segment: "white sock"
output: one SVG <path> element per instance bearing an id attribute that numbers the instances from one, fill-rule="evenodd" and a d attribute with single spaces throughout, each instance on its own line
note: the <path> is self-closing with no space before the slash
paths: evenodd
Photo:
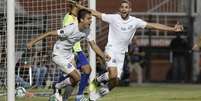
<path id="1" fill-rule="evenodd" d="M 99 91 L 100 96 L 102 97 L 108 94 L 110 91 L 108 87 L 104 86 L 105 87 L 101 87 Z"/>
<path id="2" fill-rule="evenodd" d="M 60 89 L 68 85 L 72 85 L 72 84 L 69 77 L 64 80 L 56 84 L 55 87 L 58 89 Z"/>
<path id="3" fill-rule="evenodd" d="M 89 95 L 90 99 L 90 100 L 95 101 L 100 98 L 101 98 L 100 94 L 95 92 L 90 92 L 90 97 Z"/>
<path id="4" fill-rule="evenodd" d="M 98 82 L 107 81 L 109 80 L 109 73 L 107 72 L 103 74 L 97 78 L 97 80 Z"/>
<path id="5" fill-rule="evenodd" d="M 59 89 L 56 88 L 56 92 L 54 93 L 59 93 Z"/>
<path id="6" fill-rule="evenodd" d="M 101 88 L 100 89 L 98 92 L 94 92 L 90 93 L 90 100 L 94 100 L 95 101 L 106 95 L 110 92 L 108 87 L 105 87 L 105 86 Z"/>

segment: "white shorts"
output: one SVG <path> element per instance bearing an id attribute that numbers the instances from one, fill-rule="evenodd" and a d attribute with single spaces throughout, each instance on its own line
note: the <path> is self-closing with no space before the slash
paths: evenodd
<path id="1" fill-rule="evenodd" d="M 125 55 L 125 53 L 112 51 L 111 50 L 107 50 L 105 51 L 111 58 L 111 60 L 107 62 L 107 68 L 110 67 L 108 68 L 112 67 L 116 67 L 117 69 L 118 75 L 117 75 L 120 80 L 121 76 L 121 75 L 123 71 L 123 67 Z"/>
<path id="2" fill-rule="evenodd" d="M 74 65 L 72 63 L 74 60 L 74 55 L 70 55 L 67 57 L 62 56 L 54 55 L 52 59 L 58 66 L 58 68 L 62 70 L 62 71 L 68 75 L 70 73 L 76 69 Z"/>

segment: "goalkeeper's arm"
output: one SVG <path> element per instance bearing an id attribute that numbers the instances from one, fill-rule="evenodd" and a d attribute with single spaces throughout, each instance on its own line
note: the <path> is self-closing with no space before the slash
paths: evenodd
<path id="1" fill-rule="evenodd" d="M 77 8 L 78 6 L 78 8 L 87 10 L 91 12 L 93 16 L 97 17 L 97 18 L 101 19 L 101 17 L 102 13 L 98 11 L 85 7 L 77 3 L 75 4 Z"/>
<path id="2" fill-rule="evenodd" d="M 34 38 L 29 42 L 27 44 L 27 48 L 30 48 L 28 49 L 32 48 L 32 47 L 34 44 L 48 36 L 53 35 L 58 35 L 57 32 L 58 31 L 50 31 L 52 32 L 43 33 L 39 36 L 35 38 Z"/>

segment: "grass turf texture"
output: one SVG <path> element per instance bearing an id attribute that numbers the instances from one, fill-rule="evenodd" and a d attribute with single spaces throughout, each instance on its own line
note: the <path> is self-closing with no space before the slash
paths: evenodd
<path id="1" fill-rule="evenodd" d="M 145 84 L 140 86 L 134 85 L 132 85 L 128 87 L 118 87 L 113 90 L 110 94 L 106 96 L 102 99 L 99 101 L 201 101 L 201 85 L 196 85 L 178 84 Z M 40 97 L 36 96 L 31 98 L 24 97 L 26 98 L 16 98 L 16 101 L 48 101 L 48 97 Z M 0 101 L 6 101 L 5 97 L 0 97 Z M 74 97 L 71 97 L 69 101 L 74 101 Z M 37 89 L 36 91 L 33 92 L 37 92 Z M 42 90 L 40 89 L 39 89 L 40 91 Z"/>

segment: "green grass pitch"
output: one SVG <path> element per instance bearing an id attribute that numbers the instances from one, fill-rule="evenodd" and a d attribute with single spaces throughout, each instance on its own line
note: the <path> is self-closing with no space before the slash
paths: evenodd
<path id="1" fill-rule="evenodd" d="M 132 85 L 128 87 L 118 87 L 113 90 L 110 94 L 106 96 L 102 99 L 99 101 L 201 101 L 201 85 L 183 84 L 144 84 L 140 86 L 136 85 Z M 34 96 L 36 97 L 28 98 L 17 98 L 16 101 L 48 101 L 48 97 L 40 97 Z M 6 101 L 5 97 L 0 97 L 0 101 Z M 69 101 L 74 101 L 74 99 L 72 96 Z"/>

